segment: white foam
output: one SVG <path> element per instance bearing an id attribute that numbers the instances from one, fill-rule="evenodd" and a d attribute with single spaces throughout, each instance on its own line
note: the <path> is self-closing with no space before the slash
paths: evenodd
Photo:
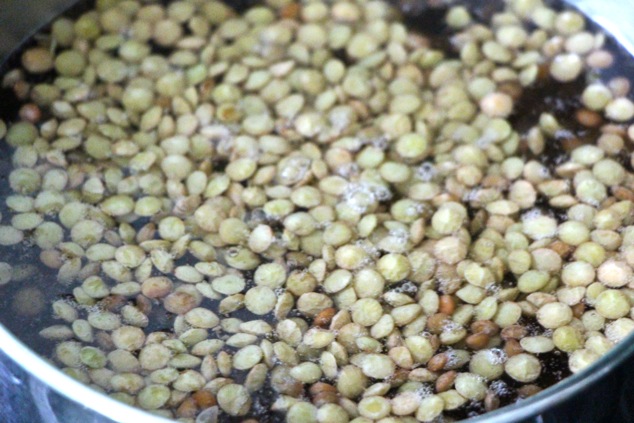
<path id="1" fill-rule="evenodd" d="M 419 179 L 425 182 L 429 182 L 433 180 L 433 178 L 437 175 L 437 171 L 435 165 L 429 162 L 425 162 L 418 167 L 416 171 L 416 175 L 417 175 Z"/>
<path id="2" fill-rule="evenodd" d="M 495 393 L 499 396 L 504 396 L 511 393 L 512 392 L 511 390 L 505 382 L 500 380 L 495 380 L 497 381 L 492 382 L 489 388 Z"/>
<path id="3" fill-rule="evenodd" d="M 351 182 L 347 187 L 342 197 L 344 202 L 355 211 L 359 213 L 364 213 L 368 210 L 370 206 L 375 205 L 379 202 L 389 200 L 392 195 L 391 191 L 387 187 L 377 184 L 373 184 L 366 182 Z"/>
<path id="4" fill-rule="evenodd" d="M 360 170 L 360 169 L 357 163 L 351 162 L 352 163 L 347 163 L 340 166 L 336 169 L 336 173 L 340 176 L 347 178 L 358 175 Z"/>
<path id="5" fill-rule="evenodd" d="M 496 348 L 495 349 L 491 349 L 486 351 L 488 361 L 492 364 L 496 365 L 503 364 L 507 361 L 507 356 L 504 350 Z"/>
<path id="6" fill-rule="evenodd" d="M 433 390 L 430 385 L 426 384 L 424 384 L 417 388 L 415 392 L 421 399 L 423 399 L 432 395 L 433 394 Z"/>

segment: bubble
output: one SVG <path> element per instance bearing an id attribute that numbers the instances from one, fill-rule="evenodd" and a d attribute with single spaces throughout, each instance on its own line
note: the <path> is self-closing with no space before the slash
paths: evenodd
<path id="1" fill-rule="evenodd" d="M 419 203 L 412 203 L 411 205 L 406 208 L 405 213 L 407 216 L 412 217 L 417 217 L 421 214 L 424 209 L 423 205 Z"/>
<path id="2" fill-rule="evenodd" d="M 391 236 L 399 238 L 403 238 L 407 239 L 409 237 L 409 233 L 406 228 L 402 227 L 397 227 L 395 228 L 391 228 L 388 233 Z"/>
<path id="3" fill-rule="evenodd" d="M 356 183 L 350 183 L 343 194 L 343 200 L 347 206 L 348 206 L 358 213 L 365 213 L 370 207 L 375 206 L 378 202 L 385 201 L 391 198 L 392 194 L 388 188 L 384 186 L 376 184 L 371 184 L 367 182 L 358 182 Z"/>
<path id="4" fill-rule="evenodd" d="M 450 367 L 455 365 L 458 361 L 458 356 L 455 351 L 456 350 L 451 349 L 447 349 L 449 350 L 445 351 L 445 355 L 447 359 L 446 367 Z M 457 327 L 455 326 L 458 325 L 454 322 L 449 320 L 443 327 L 443 331 L 446 330 L 450 330 Z"/>
<path id="5" fill-rule="evenodd" d="M 362 248 L 368 255 L 369 256 L 378 256 L 379 254 L 379 249 L 372 244 L 372 243 L 365 241 L 367 240 L 360 239 L 355 242 L 355 246 L 356 245 Z"/>
<path id="6" fill-rule="evenodd" d="M 495 349 L 491 349 L 487 351 L 487 358 L 490 363 L 495 365 L 504 364 L 508 358 L 504 350 L 496 348 Z"/>
<path id="7" fill-rule="evenodd" d="M 540 209 L 538 208 L 532 208 L 523 213 L 521 217 L 523 222 L 524 221 L 531 220 L 536 218 L 541 217 L 544 215 Z"/>
<path id="8" fill-rule="evenodd" d="M 493 392 L 499 396 L 504 396 L 508 395 L 512 393 L 512 391 L 505 382 L 500 380 L 497 380 L 491 383 L 490 388 Z"/>
<path id="9" fill-rule="evenodd" d="M 399 293 L 406 293 L 410 294 L 415 293 L 418 291 L 418 286 L 411 281 L 407 281 L 400 286 L 391 290 L 392 292 Z"/>
<path id="10" fill-rule="evenodd" d="M 428 182 L 432 181 L 435 176 L 437 175 L 437 171 L 434 164 L 430 162 L 424 162 L 416 169 L 416 174 L 419 179 L 424 182 Z"/>
<path id="11" fill-rule="evenodd" d="M 422 399 L 430 396 L 433 394 L 433 390 L 430 385 L 426 384 L 424 384 L 415 390 L 416 394 Z"/>
<path id="12" fill-rule="evenodd" d="M 345 178 L 349 178 L 352 176 L 358 175 L 360 170 L 358 164 L 353 162 L 349 163 L 347 163 L 340 166 L 336 169 L 336 173 L 340 176 L 344 177 Z"/>
<path id="13" fill-rule="evenodd" d="M 475 145 L 480 148 L 482 149 L 486 149 L 487 148 L 496 141 L 496 137 L 493 134 L 485 132 L 481 137 L 476 140 Z"/>
<path id="14" fill-rule="evenodd" d="M 476 188 L 471 190 L 466 191 L 462 198 L 463 202 L 469 202 L 467 203 L 473 202 L 477 202 L 479 199 L 479 195 L 482 189 Z"/>
<path id="15" fill-rule="evenodd" d="M 329 120 L 332 128 L 340 132 L 348 128 L 352 123 L 351 116 L 347 113 L 331 113 L 329 116 Z"/>
<path id="16" fill-rule="evenodd" d="M 391 191 L 386 187 L 380 186 L 376 186 L 374 190 L 374 194 L 379 202 L 387 201 L 387 200 L 391 199 L 392 195 Z"/>
<path id="17" fill-rule="evenodd" d="M 489 295 L 494 296 L 499 293 L 502 289 L 499 285 L 491 284 L 489 284 L 486 288 L 486 290 Z"/>
<path id="18" fill-rule="evenodd" d="M 406 228 L 400 227 L 390 228 L 388 235 L 382 238 L 378 245 L 383 249 L 402 248 L 406 247 L 410 240 L 410 236 L 409 232 Z"/>
<path id="19" fill-rule="evenodd" d="M 230 137 L 232 134 L 231 130 L 228 125 L 218 124 L 211 124 L 205 126 L 201 128 L 200 133 L 204 136 L 212 141 L 217 141 L 221 139 Z"/>
<path id="20" fill-rule="evenodd" d="M 373 147 L 378 148 L 383 150 L 387 149 L 387 148 L 389 144 L 388 140 L 386 136 L 382 136 L 380 137 L 374 138 L 369 141 L 369 142 Z"/>
<path id="21" fill-rule="evenodd" d="M 452 330 L 462 329 L 463 327 L 461 324 L 457 323 L 452 320 L 448 319 L 449 320 L 446 320 L 443 326 L 443 331 L 454 331 Z"/>
<path id="22" fill-rule="evenodd" d="M 250 223 L 255 225 L 266 222 L 267 220 L 267 215 L 263 208 L 255 208 L 247 212 L 247 214 L 245 220 Z"/>
<path id="23" fill-rule="evenodd" d="M 289 157 L 280 162 L 278 172 L 278 178 L 280 182 L 285 185 L 292 185 L 299 182 L 304 179 L 311 165 L 311 160 L 304 156 L 298 155 Z"/>

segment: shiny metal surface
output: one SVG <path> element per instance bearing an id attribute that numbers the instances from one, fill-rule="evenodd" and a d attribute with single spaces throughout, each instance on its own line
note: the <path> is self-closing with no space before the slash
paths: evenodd
<path id="1" fill-rule="evenodd" d="M 64 374 L 29 349 L 4 328 L 0 326 L 0 344 L 3 348 L 0 352 L 0 398 L 6 399 L 0 406 L 0 421 L 7 423 L 114 423 L 123 422 L 146 423 L 167 423 L 168 420 L 149 415 L 141 410 L 126 405 L 101 394 Z"/>
<path id="2" fill-rule="evenodd" d="M 634 16 L 634 0 L 610 0 L 606 1 L 596 0 L 566 0 L 567 3 L 572 4 L 614 36 L 624 48 L 634 55 L 634 28 L 632 25 L 632 19 Z"/>
<path id="3" fill-rule="evenodd" d="M 0 420 L 7 423 L 56 423 L 167 422 L 167 420 L 156 417 L 113 400 L 68 377 L 28 348 L 4 327 L 0 324 L 0 401 L 10 405 L 1 411 L 9 410 L 9 414 L 0 414 Z M 634 338 L 630 337 L 585 371 L 573 376 L 527 400 L 482 416 L 470 419 L 472 423 L 542 422 L 568 421 L 548 418 L 548 412 L 576 395 L 590 389 L 625 360 L 634 356 Z M 0 0 L 0 62 L 27 37 L 73 4 L 76 0 Z M 634 54 L 634 26 L 630 23 L 634 15 L 634 0 L 567 0 L 579 8 L 616 37 L 627 50 Z M 618 392 L 613 392 L 614 397 L 619 397 Z"/>
<path id="4" fill-rule="evenodd" d="M 116 401 L 84 385 L 68 376 L 32 351 L 0 323 L 0 422 L 5 423 L 167 423 L 171 421 L 158 417 Z M 26 39 L 57 16 L 75 4 L 78 0 L 0 0 L 0 65 L 5 61 L 8 55 Z"/>
<path id="5" fill-rule="evenodd" d="M 14 49 L 26 38 L 34 33 L 37 29 L 51 20 L 54 16 L 58 15 L 75 3 L 78 0 L 0 0 L 0 64 L 6 55 Z"/>

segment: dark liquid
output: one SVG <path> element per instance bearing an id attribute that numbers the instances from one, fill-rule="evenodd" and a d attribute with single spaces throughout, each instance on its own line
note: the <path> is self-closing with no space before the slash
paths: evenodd
<path id="1" fill-rule="evenodd" d="M 634 60 L 609 36 L 605 48 L 613 54 L 617 65 L 593 75 L 582 75 L 575 81 L 565 84 L 556 83 L 546 78 L 531 87 L 523 89 L 511 121 L 515 130 L 522 134 L 537 124 L 541 112 L 551 112 L 568 132 L 546 142 L 544 154 L 533 158 L 527 148 L 525 158 L 537 159 L 551 170 L 569 158 L 564 143 L 567 137 L 575 137 L 582 143 L 595 143 L 600 134 L 600 130 L 585 128 L 577 122 L 573 113 L 581 107 L 580 96 L 589 77 L 607 82 L 614 76 L 625 76 L 634 82 Z M 38 333 L 44 328 L 61 322 L 53 318 L 50 305 L 53 301 L 64 298 L 72 301 L 71 289 L 55 281 L 57 272 L 42 265 L 39 259 L 39 248 L 21 244 L 11 247 L 0 247 L 1 260 L 13 264 L 31 264 L 37 267 L 36 274 L 23 281 L 13 281 L 0 288 L 0 320 L 27 345 L 45 357 L 51 356 L 55 342 L 41 338 Z M 396 0 L 392 2 L 402 11 L 404 21 L 408 27 L 428 37 L 433 47 L 443 50 L 450 57 L 457 57 L 458 53 L 453 49 L 449 40 L 450 33 L 443 20 L 447 10 L 445 5 L 433 6 L 433 0 L 427 3 L 416 0 Z M 252 417 L 263 423 L 285 421 L 283 414 L 268 411 L 277 396 L 268 381 L 255 397 L 250 416 L 237 418 L 222 415 L 222 421 L 237 422 Z M 543 388 L 549 387 L 570 375 L 566 354 L 558 352 L 538 355 L 544 366 L 541 377 L 534 383 Z M 37 288 L 47 295 L 44 311 L 34 317 L 15 312 L 12 305 L 15 292 L 25 288 Z M 11 161 L 12 149 L 5 143 L 1 143 L 0 148 L 0 209 L 5 225 L 11 213 L 6 207 L 4 199 L 13 193 L 8 185 L 8 176 L 12 168 Z M 477 21 L 486 22 L 503 7 L 502 1 L 475 0 L 466 3 Z M 156 304 L 149 316 L 150 324 L 145 330 L 149 333 L 157 331 L 171 332 L 175 317 Z M 11 89 L 0 89 L 0 118 L 8 122 L 15 121 L 20 104 Z M 502 406 L 518 401 L 517 388 L 523 386 L 505 375 L 491 387 L 499 394 Z M 482 402 L 475 402 L 445 414 L 450 418 L 461 419 L 483 414 L 484 408 Z M 23 48 L 13 54 L 0 70 L 0 74 L 19 66 L 21 51 L 35 43 L 27 42 Z M 254 316 L 244 308 L 230 315 L 243 320 L 263 319 L 273 323 L 273 316 Z M 71 17 L 76 17 L 92 8 L 92 2 L 81 2 L 66 13 Z M 244 0 L 227 2 L 239 13 L 260 2 Z M 27 75 L 27 82 L 35 83 L 53 80 L 53 72 L 39 76 Z M 217 311 L 218 301 L 205 299 L 201 306 Z M 631 172 L 629 151 L 624 151 L 620 161 Z M 198 260 L 187 254 L 175 264 L 193 264 Z M 153 51 L 157 54 L 170 54 L 172 50 L 154 46 Z M 231 375 L 238 384 L 244 382 L 245 372 Z M 541 198 L 536 205 L 543 209 L 549 209 L 546 198 Z M 566 216 L 553 209 L 549 211 L 561 221 Z M 336 56 L 347 62 L 344 52 L 336 52 Z M 134 223 L 137 229 L 147 222 L 143 219 Z M 246 275 L 250 288 L 252 284 L 250 276 Z M 232 353 L 236 350 L 226 346 L 227 351 Z M 509 287 L 514 284 L 514 280 L 508 280 Z M 590 23 L 590 30 L 598 29 Z"/>

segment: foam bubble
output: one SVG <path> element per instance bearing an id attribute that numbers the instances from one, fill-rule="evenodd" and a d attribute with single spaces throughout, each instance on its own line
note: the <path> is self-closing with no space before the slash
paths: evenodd
<path id="1" fill-rule="evenodd" d="M 421 399 L 423 399 L 432 395 L 433 395 L 433 390 L 431 386 L 427 384 L 424 384 L 417 388 L 415 392 Z"/>
<path id="2" fill-rule="evenodd" d="M 494 348 L 494 349 L 487 350 L 486 356 L 488 360 L 490 363 L 495 365 L 504 364 L 507 360 L 507 356 L 504 350 L 498 348 Z"/>
<path id="3" fill-rule="evenodd" d="M 336 169 L 336 173 L 341 176 L 345 178 L 350 178 L 350 177 L 358 175 L 360 169 L 357 163 L 351 162 L 352 163 L 347 163 L 340 166 Z"/>
<path id="4" fill-rule="evenodd" d="M 417 168 L 416 173 L 417 177 L 421 180 L 425 182 L 429 182 L 433 180 L 433 178 L 437 175 L 437 171 L 435 165 L 430 162 L 424 162 Z"/>
<path id="5" fill-rule="evenodd" d="M 504 381 L 501 380 L 497 380 L 491 383 L 490 388 L 493 392 L 499 396 L 505 396 L 512 393 L 512 391 Z"/>
<path id="6" fill-rule="evenodd" d="M 392 194 L 388 188 L 384 186 L 376 184 L 371 184 L 367 182 L 353 182 L 348 185 L 343 195 L 343 201 L 354 210 L 359 213 L 364 213 L 372 206 L 377 204 L 378 202 L 385 201 L 391 198 Z"/>
<path id="7" fill-rule="evenodd" d="M 391 290 L 392 292 L 401 293 L 416 293 L 418 290 L 418 286 L 412 282 L 411 281 L 407 281 L 398 287 Z"/>

